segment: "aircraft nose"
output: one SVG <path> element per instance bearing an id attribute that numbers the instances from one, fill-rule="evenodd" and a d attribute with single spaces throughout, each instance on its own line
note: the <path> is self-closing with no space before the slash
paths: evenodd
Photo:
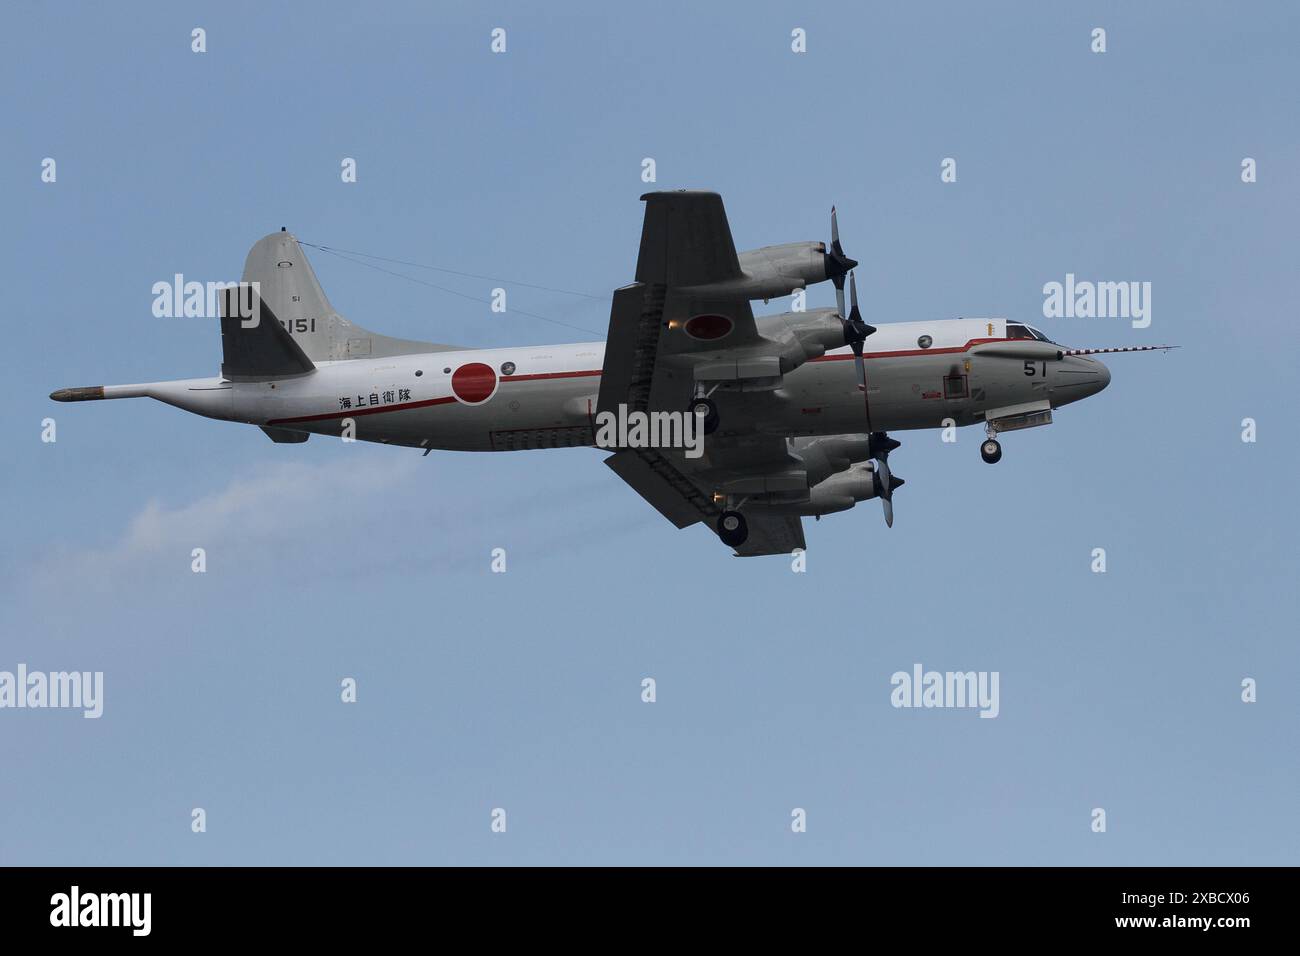
<path id="1" fill-rule="evenodd" d="M 1082 356 L 1069 356 L 1059 363 L 1054 386 L 1051 390 L 1054 407 L 1071 403 L 1095 395 L 1103 390 L 1109 385 L 1111 377 L 1109 369 L 1098 360 Z"/>
<path id="2" fill-rule="evenodd" d="M 1103 390 L 1110 384 L 1111 378 L 1111 374 L 1109 370 L 1102 362 L 1095 360 L 1091 360 L 1091 364 L 1095 367 L 1093 386 L 1089 394 L 1096 394 Z"/>

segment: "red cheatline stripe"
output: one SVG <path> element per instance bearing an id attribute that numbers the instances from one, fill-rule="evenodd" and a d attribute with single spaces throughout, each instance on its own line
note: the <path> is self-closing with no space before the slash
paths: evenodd
<path id="1" fill-rule="evenodd" d="M 588 370 L 568 372 L 544 373 L 525 375 L 502 376 L 500 381 L 505 382 L 541 380 L 593 376 L 599 376 L 603 373 L 601 369 Z"/>
<path id="2" fill-rule="evenodd" d="M 905 350 L 878 352 L 864 352 L 864 358 L 872 358 L 962 353 L 970 350 L 973 346 L 993 342 L 1012 342 L 1021 340 L 992 338 L 969 339 L 965 345 L 960 347 Z M 826 355 L 810 360 L 814 362 L 837 361 L 852 361 L 854 357 L 851 353 L 844 355 Z"/>
<path id="3" fill-rule="evenodd" d="M 273 425 L 358 417 L 360 416 L 446 404 L 457 400 L 452 396 L 375 408 L 365 408 L 340 411 L 336 413 L 326 413 L 270 420 L 267 424 Z"/>
<path id="4" fill-rule="evenodd" d="M 374 408 L 367 408 L 271 420 L 267 424 L 272 425 L 318 421 L 323 421 L 420 408 L 455 402 L 454 395 L 446 397 Z M 546 373 L 502 377 L 501 382 L 509 382 L 599 376 L 603 373 L 601 369 L 568 372 Z"/>

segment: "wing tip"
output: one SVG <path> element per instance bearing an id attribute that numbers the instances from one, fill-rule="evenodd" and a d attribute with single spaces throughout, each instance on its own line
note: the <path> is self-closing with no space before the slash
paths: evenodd
<path id="1" fill-rule="evenodd" d="M 645 193 L 640 196 L 640 201 L 663 200 L 679 197 L 710 197 L 721 198 L 720 193 L 712 190 L 692 189 L 679 189 L 675 190 L 658 190 Z"/>

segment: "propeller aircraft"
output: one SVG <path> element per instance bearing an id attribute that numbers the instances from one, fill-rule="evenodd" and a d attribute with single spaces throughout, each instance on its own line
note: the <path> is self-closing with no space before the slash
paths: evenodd
<path id="1" fill-rule="evenodd" d="M 984 424 L 981 458 L 994 464 L 1003 456 L 998 434 L 1051 423 L 1054 410 L 1103 391 L 1111 373 L 1093 354 L 1168 348 L 1068 349 L 1027 324 L 998 319 L 958 319 L 867 324 L 859 305 L 854 261 L 842 250 L 836 210 L 831 211 L 830 242 L 791 243 L 737 253 L 719 194 L 686 190 L 648 193 L 634 282 L 614 291 L 606 342 L 479 349 L 393 338 L 369 331 L 344 319 L 329 303 L 298 240 L 284 229 L 260 239 L 248 254 L 240 286 L 226 291 L 220 322 L 223 354 L 220 375 L 205 378 L 59 389 L 50 398 L 65 402 L 145 396 L 206 417 L 256 425 L 276 443 L 300 443 L 316 434 L 434 450 L 507 451 L 596 445 L 601 416 L 628 413 L 689 415 L 704 434 L 703 453 L 641 443 L 610 447 L 606 464 L 678 529 L 705 522 L 739 556 L 786 554 L 805 546 L 802 517 L 821 517 L 879 498 L 887 525 L 894 525 L 894 494 L 903 484 L 888 460 L 901 445 L 891 432 Z M 750 302 L 780 297 L 828 279 L 835 288 L 837 307 L 755 317 Z"/>

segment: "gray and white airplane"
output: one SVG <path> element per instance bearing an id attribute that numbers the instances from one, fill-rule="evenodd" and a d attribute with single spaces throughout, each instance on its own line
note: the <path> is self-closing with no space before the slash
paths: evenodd
<path id="1" fill-rule="evenodd" d="M 247 256 L 240 289 L 227 295 L 221 318 L 223 358 L 219 377 L 61 389 L 50 397 L 63 402 L 146 396 L 206 417 L 258 425 L 275 443 L 305 442 L 312 433 L 426 449 L 501 451 L 596 445 L 602 415 L 690 413 L 705 435 L 700 449 L 643 446 L 624 436 L 604 463 L 679 529 L 705 521 L 737 555 L 788 554 L 805 546 L 801 517 L 827 515 L 877 497 L 892 527 L 894 493 L 904 482 L 890 471 L 889 456 L 900 445 L 888 432 L 984 424 L 988 434 L 979 451 L 988 464 L 1002 457 L 998 433 L 1052 423 L 1053 410 L 1104 390 L 1111 373 L 1092 353 L 1163 348 L 1068 349 L 1026 324 L 997 319 L 957 319 L 869 325 L 858 307 L 853 261 L 843 252 L 833 209 L 830 241 L 770 246 L 737 254 L 721 198 L 711 191 L 648 193 L 635 281 L 614 292 L 607 341 L 483 350 L 393 338 L 368 331 L 344 319 L 329 303 L 298 241 L 284 229 L 258 240 Z M 826 279 L 835 285 L 838 306 L 755 318 L 750 302 L 784 296 Z M 234 306 L 248 288 L 257 288 L 252 311 Z"/>

